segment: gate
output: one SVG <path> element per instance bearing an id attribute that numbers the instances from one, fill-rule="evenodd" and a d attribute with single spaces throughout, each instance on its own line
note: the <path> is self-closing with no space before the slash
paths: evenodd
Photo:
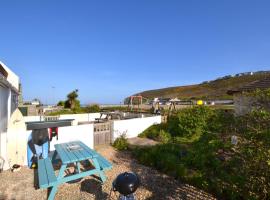
<path id="1" fill-rule="evenodd" d="M 112 122 L 105 122 L 103 123 L 98 123 L 94 124 L 94 146 L 105 144 L 110 144 L 112 141 L 111 123 Z"/>

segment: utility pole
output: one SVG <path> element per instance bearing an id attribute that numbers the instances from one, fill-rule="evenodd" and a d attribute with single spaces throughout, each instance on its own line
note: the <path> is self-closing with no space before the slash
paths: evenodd
<path id="1" fill-rule="evenodd" d="M 55 91 L 54 93 L 55 87 L 56 86 L 52 86 L 52 103 L 54 106 L 55 102 L 55 93 L 54 95 Z"/>

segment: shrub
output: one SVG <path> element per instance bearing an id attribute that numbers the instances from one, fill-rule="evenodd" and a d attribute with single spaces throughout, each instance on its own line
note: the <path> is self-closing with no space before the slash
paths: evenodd
<path id="1" fill-rule="evenodd" d="M 150 127 L 145 130 L 140 134 L 139 133 L 139 137 L 147 137 L 147 138 L 155 140 L 160 141 L 161 137 L 160 139 L 160 133 L 165 130 L 167 129 L 167 125 L 164 123 L 160 124 L 158 124 L 150 126 Z M 163 136 L 165 135 L 162 132 Z"/>
<path id="2" fill-rule="evenodd" d="M 163 143 L 169 143 L 171 141 L 171 137 L 170 133 L 167 132 L 163 130 L 160 130 L 158 138 L 158 142 L 159 141 Z"/>
<path id="3" fill-rule="evenodd" d="M 100 112 L 100 108 L 98 104 L 93 104 L 88 106 L 85 108 L 85 111 L 88 113 L 95 113 Z"/>
<path id="4" fill-rule="evenodd" d="M 196 107 L 188 108 L 184 109 L 180 111 L 175 115 L 168 118 L 168 130 L 173 136 L 190 137 L 194 134 L 199 134 L 203 132 L 203 131 L 207 126 L 207 121 L 209 118 L 213 113 L 213 112 L 210 108 L 203 106 L 194 106 Z"/>
<path id="5" fill-rule="evenodd" d="M 119 137 L 117 138 L 116 139 L 113 144 L 113 147 L 117 149 L 118 150 L 122 151 L 123 150 L 127 150 L 128 146 L 128 143 L 125 135 L 124 134 Z"/>
<path id="6" fill-rule="evenodd" d="M 64 106 L 65 105 L 65 101 L 59 101 L 57 104 L 57 106 Z"/>

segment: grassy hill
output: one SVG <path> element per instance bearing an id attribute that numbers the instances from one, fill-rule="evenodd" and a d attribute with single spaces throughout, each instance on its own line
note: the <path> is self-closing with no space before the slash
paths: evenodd
<path id="1" fill-rule="evenodd" d="M 152 99 L 156 97 L 169 98 L 173 98 L 177 97 L 181 99 L 201 99 L 199 98 L 208 99 L 230 99 L 233 97 L 226 94 L 229 89 L 237 88 L 257 80 L 260 80 L 270 75 L 270 71 L 268 72 L 257 72 L 252 75 L 245 75 L 230 77 L 232 76 L 227 76 L 211 81 L 207 81 L 200 84 L 190 85 L 185 86 L 171 87 L 159 89 L 144 91 L 139 93 L 145 98 Z"/>

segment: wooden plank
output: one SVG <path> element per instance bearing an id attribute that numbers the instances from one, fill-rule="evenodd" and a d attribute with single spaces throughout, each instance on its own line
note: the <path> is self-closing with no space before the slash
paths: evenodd
<path id="1" fill-rule="evenodd" d="M 70 163 L 73 162 L 79 161 L 77 160 L 79 159 L 75 156 L 74 152 L 76 151 L 70 151 L 68 150 L 68 146 L 69 144 L 73 144 L 73 142 L 69 142 L 71 143 L 64 143 L 60 144 L 62 145 L 63 152 L 64 151 L 69 158 L 70 159 Z"/>
<path id="2" fill-rule="evenodd" d="M 48 181 L 48 185 L 50 186 L 54 185 L 57 180 L 57 179 L 55 175 L 54 169 L 52 165 L 51 160 L 49 158 L 45 158 L 47 159 L 44 159 L 44 163 L 46 168 L 46 170 Z"/>
<path id="3" fill-rule="evenodd" d="M 92 154 L 91 155 L 88 151 L 89 149 L 86 145 L 82 145 L 84 144 L 80 141 L 76 141 L 75 145 L 76 144 L 79 145 L 82 149 L 83 150 L 79 150 L 78 153 L 79 153 L 85 158 L 83 159 L 88 159 L 93 157 Z"/>
<path id="4" fill-rule="evenodd" d="M 44 161 L 44 159 L 40 159 L 39 161 L 38 159 L 38 171 L 39 187 L 42 188 L 47 188 L 48 184 L 48 180 L 46 171 L 46 167 Z"/>
<path id="5" fill-rule="evenodd" d="M 93 150 L 87 146 L 82 142 L 80 141 L 78 141 L 81 146 L 85 149 L 87 153 L 89 153 L 93 158 L 98 156 L 96 151 Z"/>
<path id="6" fill-rule="evenodd" d="M 63 149 L 61 145 L 62 144 L 57 144 L 56 143 L 55 148 L 57 152 L 60 157 L 61 161 L 65 164 L 66 164 L 70 163 L 70 159 Z"/>
<path id="7" fill-rule="evenodd" d="M 83 149 L 76 151 L 73 152 L 76 157 L 77 157 L 78 161 L 80 161 L 92 158 L 92 154 L 89 153 L 85 147 L 81 145 L 81 142 L 77 141 L 73 142 L 74 145 L 78 145 Z"/>
<path id="8" fill-rule="evenodd" d="M 96 169 L 92 169 L 92 170 L 85 171 L 80 173 L 64 177 L 63 178 L 58 180 L 58 184 L 64 183 L 67 182 L 81 178 L 91 175 L 100 173 L 98 172 L 100 171 Z"/>

